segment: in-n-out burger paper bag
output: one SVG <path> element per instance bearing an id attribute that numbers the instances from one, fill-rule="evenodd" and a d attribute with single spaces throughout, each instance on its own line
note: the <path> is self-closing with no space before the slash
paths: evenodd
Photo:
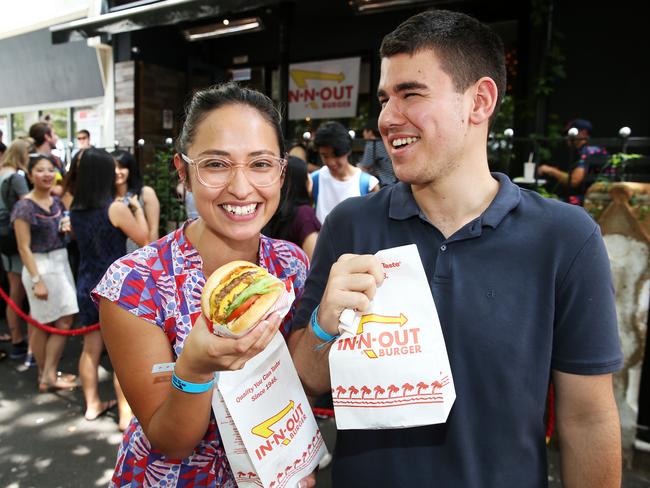
<path id="1" fill-rule="evenodd" d="M 339 429 L 375 429 L 409 427 L 445 423 L 456 396 L 449 362 L 440 324 L 428 281 L 415 244 L 379 251 L 376 255 L 381 261 L 385 277 L 383 284 L 378 288 L 369 311 L 361 315 L 346 309 L 341 316 L 340 337 L 331 347 L 329 357 L 332 391 L 336 422 Z"/>
<path id="2" fill-rule="evenodd" d="M 284 339 L 279 331 L 266 348 L 260 353 L 248 361 L 241 371 L 220 372 L 214 392 L 212 405 L 229 462 L 238 486 L 261 486 L 269 488 L 295 487 L 299 481 L 313 471 L 327 450 L 294 366 Z M 283 315 L 288 311 L 287 307 L 279 312 Z"/>

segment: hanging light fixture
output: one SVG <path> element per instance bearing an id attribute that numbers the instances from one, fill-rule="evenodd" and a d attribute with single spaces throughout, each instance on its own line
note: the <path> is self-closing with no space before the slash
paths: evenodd
<path id="1" fill-rule="evenodd" d="M 264 28 L 260 17 L 250 17 L 246 18 L 233 20 L 227 19 L 217 23 L 192 28 L 182 31 L 187 40 L 192 42 L 248 32 L 254 32 L 262 30 Z"/>

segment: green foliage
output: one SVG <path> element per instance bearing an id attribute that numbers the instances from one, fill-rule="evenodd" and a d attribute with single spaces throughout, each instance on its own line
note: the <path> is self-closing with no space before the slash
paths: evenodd
<path id="1" fill-rule="evenodd" d="M 505 130 L 514 126 L 514 103 L 512 95 L 505 95 L 500 106 L 499 111 L 495 117 L 491 127 L 490 137 L 488 141 L 488 159 L 491 170 L 495 171 L 508 172 L 510 163 L 513 153 L 513 146 L 512 139 L 504 135 Z"/>
<path id="2" fill-rule="evenodd" d="M 612 166 L 617 167 L 621 166 L 624 163 L 630 160 L 637 159 L 643 157 L 643 155 L 639 154 L 616 153 L 611 155 L 610 161 Z"/>
<path id="3" fill-rule="evenodd" d="M 161 234 L 167 233 L 170 227 L 175 228 L 186 219 L 185 209 L 183 203 L 179 201 L 176 191 L 176 187 L 178 183 L 178 179 L 176 171 L 172 171 L 174 152 L 172 148 L 163 148 L 155 151 L 153 160 L 145 165 L 145 170 L 143 178 L 144 184 L 153 188 L 160 202 L 160 222 Z"/>
<path id="4" fill-rule="evenodd" d="M 560 200 L 560 199 L 558 195 L 550 192 L 542 185 L 538 185 L 535 191 L 545 198 Z"/>

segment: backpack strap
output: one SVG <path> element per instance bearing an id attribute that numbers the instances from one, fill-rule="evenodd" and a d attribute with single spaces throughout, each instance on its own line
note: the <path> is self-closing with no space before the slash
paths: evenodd
<path id="1" fill-rule="evenodd" d="M 365 195 L 369 193 L 370 175 L 363 171 L 361 173 L 359 182 L 360 188 L 359 188 L 361 196 Z"/>
<path id="2" fill-rule="evenodd" d="M 16 174 L 14 173 L 7 177 L 3 180 L 0 186 L 0 196 L 1 197 L 6 209 L 10 211 L 9 206 L 9 197 L 11 193 L 12 187 L 12 180 Z"/>
<path id="3" fill-rule="evenodd" d="M 316 206 L 318 197 L 319 181 L 319 174 L 320 170 L 317 170 L 311 173 L 312 183 L 312 197 L 314 202 L 314 206 Z"/>

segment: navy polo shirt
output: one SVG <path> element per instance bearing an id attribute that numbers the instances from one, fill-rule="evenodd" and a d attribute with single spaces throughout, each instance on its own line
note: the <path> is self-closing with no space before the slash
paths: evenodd
<path id="1" fill-rule="evenodd" d="M 607 254 L 597 225 L 582 208 L 547 199 L 516 186 L 504 174 L 493 174 L 500 184 L 497 196 L 483 214 L 446 239 L 419 209 L 408 184 L 400 183 L 368 196 L 345 200 L 327 217 L 318 239 L 312 268 L 295 322 L 297 328 L 308 323 L 310 313 L 319 302 L 332 264 L 344 253 L 373 254 L 379 250 L 413 243 L 417 245 L 437 308 L 449 356 L 457 397 L 446 424 L 405 429 L 338 431 L 332 471 L 333 487 L 417 486 L 466 487 L 547 487 L 544 413 L 551 370 L 588 375 L 614 372 L 623 365 L 617 327 L 614 295 Z"/>

